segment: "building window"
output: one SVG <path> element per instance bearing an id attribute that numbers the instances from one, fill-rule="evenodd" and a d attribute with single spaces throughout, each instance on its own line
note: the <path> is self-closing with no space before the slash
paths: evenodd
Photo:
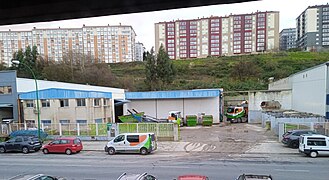
<path id="1" fill-rule="evenodd" d="M 51 120 L 41 120 L 41 123 L 45 125 L 47 125 L 51 124 Z"/>
<path id="2" fill-rule="evenodd" d="M 78 106 L 86 106 L 86 104 L 85 99 L 76 99 L 77 105 Z"/>
<path id="3" fill-rule="evenodd" d="M 94 99 L 94 106 L 100 106 L 100 99 Z"/>
<path id="4" fill-rule="evenodd" d="M 33 100 L 27 100 L 26 102 L 26 106 L 29 107 L 34 107 L 34 104 Z"/>
<path id="5" fill-rule="evenodd" d="M 98 124 L 104 123 L 103 122 L 101 118 L 97 118 L 99 119 L 95 119 L 95 123 Z"/>
<path id="6" fill-rule="evenodd" d="M 79 124 L 87 124 L 87 120 L 76 120 L 76 123 Z"/>
<path id="7" fill-rule="evenodd" d="M 69 105 L 69 100 L 67 99 L 63 99 L 59 100 L 60 102 L 60 107 L 68 107 Z"/>
<path id="8" fill-rule="evenodd" d="M 11 86 L 0 86 L 0 95 L 7 94 L 11 94 L 12 93 L 12 89 Z"/>
<path id="9" fill-rule="evenodd" d="M 70 122 L 70 120 L 60 120 L 60 124 L 69 124 Z"/>
<path id="10" fill-rule="evenodd" d="M 42 103 L 42 107 L 50 107 L 50 101 L 47 99 L 42 99 L 41 102 Z"/>

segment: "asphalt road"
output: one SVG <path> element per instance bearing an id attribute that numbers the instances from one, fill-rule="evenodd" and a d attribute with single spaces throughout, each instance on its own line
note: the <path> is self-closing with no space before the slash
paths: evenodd
<path id="1" fill-rule="evenodd" d="M 130 154 L 117 155 L 111 156 L 101 152 L 82 152 L 78 154 L 71 155 L 53 154 L 44 155 L 40 152 L 25 155 L 20 153 L 10 153 L 0 154 L 0 180 L 7 179 L 18 174 L 28 174 L 43 173 L 65 177 L 70 180 L 114 180 L 124 172 L 131 173 L 138 173 L 147 172 L 154 175 L 161 180 L 171 180 L 180 175 L 187 174 L 199 174 L 206 175 L 212 180 L 234 180 L 239 174 L 246 173 L 271 174 L 275 180 L 307 180 L 311 179 L 320 180 L 328 180 L 329 174 L 328 168 L 329 166 L 329 157 L 321 157 L 313 159 L 308 157 L 283 155 L 243 156 L 232 156 L 232 158 L 221 159 L 220 154 L 208 154 L 204 155 L 196 154 L 153 154 L 146 156 Z"/>

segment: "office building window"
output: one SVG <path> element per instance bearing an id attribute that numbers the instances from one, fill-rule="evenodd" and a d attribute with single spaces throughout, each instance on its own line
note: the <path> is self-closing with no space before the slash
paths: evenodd
<path id="1" fill-rule="evenodd" d="M 26 102 L 26 106 L 29 107 L 34 107 L 34 104 L 33 100 L 27 100 Z"/>
<path id="2" fill-rule="evenodd" d="M 69 124 L 70 122 L 70 120 L 60 120 L 60 124 Z"/>
<path id="3" fill-rule="evenodd" d="M 103 122 L 101 118 L 97 118 L 99 119 L 95 119 L 95 123 L 99 124 L 102 123 L 103 123 Z"/>
<path id="4" fill-rule="evenodd" d="M 94 106 L 100 106 L 100 99 L 94 99 Z"/>
<path id="5" fill-rule="evenodd" d="M 76 123 L 79 124 L 87 124 L 87 120 L 76 120 Z"/>
<path id="6" fill-rule="evenodd" d="M 77 105 L 78 106 L 86 106 L 86 104 L 85 99 L 76 99 Z"/>
<path id="7" fill-rule="evenodd" d="M 12 89 L 11 86 L 0 86 L 0 95 L 7 94 L 11 94 L 12 93 Z"/>
<path id="8" fill-rule="evenodd" d="M 50 107 L 50 101 L 47 99 L 42 99 L 41 101 L 42 107 Z"/>
<path id="9" fill-rule="evenodd" d="M 41 123 L 45 125 L 47 125 L 51 124 L 51 120 L 41 120 Z"/>
<path id="10" fill-rule="evenodd" d="M 60 102 L 60 107 L 68 107 L 69 105 L 69 100 L 67 99 L 63 99 L 59 100 Z"/>

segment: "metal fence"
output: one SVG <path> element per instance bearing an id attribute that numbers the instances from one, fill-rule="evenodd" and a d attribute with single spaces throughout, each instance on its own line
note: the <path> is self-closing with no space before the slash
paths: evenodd
<path id="1" fill-rule="evenodd" d="M 121 133 L 135 133 L 152 132 L 156 134 L 159 139 L 168 140 L 173 140 L 177 141 L 179 138 L 179 128 L 177 124 L 169 123 L 129 123 L 107 124 L 83 124 L 41 124 L 39 128 L 48 134 L 48 135 L 53 136 L 68 136 L 91 137 L 103 137 L 114 136 Z M 0 124 L 0 135 L 8 135 L 12 132 L 18 130 L 37 130 L 37 124 L 31 123 L 21 123 L 23 124 L 15 123 L 9 124 Z"/>
<path id="2" fill-rule="evenodd" d="M 135 133 L 141 133 L 150 132 L 155 133 L 158 138 L 163 139 L 171 140 L 175 140 L 175 141 L 179 139 L 179 128 L 177 124 L 171 123 L 119 123 L 118 125 L 117 123 L 118 132 L 121 133 L 128 133 L 126 132 Z"/>
<path id="3" fill-rule="evenodd" d="M 329 136 L 329 122 L 311 122 L 307 123 L 280 123 L 279 126 L 279 141 L 283 140 L 282 139 L 282 135 L 287 132 L 291 130 L 297 130 L 301 129 L 306 130 L 311 130 L 316 132 L 316 133 L 324 135 Z"/>

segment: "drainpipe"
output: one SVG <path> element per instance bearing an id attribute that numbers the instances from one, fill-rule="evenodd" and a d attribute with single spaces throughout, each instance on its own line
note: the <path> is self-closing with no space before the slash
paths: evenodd
<path id="1" fill-rule="evenodd" d="M 329 79 L 329 62 L 327 62 L 326 65 L 326 81 L 325 79 L 326 87 L 326 120 L 329 121 L 329 81 L 328 83 Z"/>

